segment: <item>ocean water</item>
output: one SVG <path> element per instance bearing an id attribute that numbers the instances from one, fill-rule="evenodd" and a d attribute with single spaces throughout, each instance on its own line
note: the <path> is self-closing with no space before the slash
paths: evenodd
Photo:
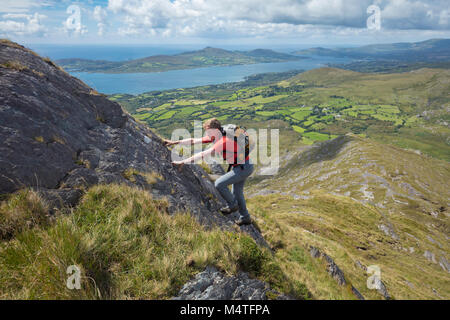
<path id="1" fill-rule="evenodd" d="M 278 63 L 265 63 L 248 65 L 222 66 L 151 73 L 112 74 L 77 72 L 71 72 L 72 75 L 80 79 L 98 91 L 107 94 L 121 93 L 134 94 L 139 94 L 150 91 L 182 88 L 241 81 L 247 76 L 260 73 L 273 72 L 281 72 L 293 70 L 308 70 L 325 66 L 328 63 L 348 63 L 350 59 L 327 57 L 313 56 L 307 59 Z M 161 47 L 151 46 L 65 46 L 39 45 L 29 47 L 41 55 L 49 57 L 54 60 L 66 58 L 80 58 L 100 60 L 120 61 L 140 58 L 160 54 L 175 54 L 187 51 L 202 49 L 201 46 L 167 46 Z M 296 48 L 282 47 L 272 49 L 282 52 L 291 52 Z M 225 49 L 232 50 L 250 50 L 255 48 L 247 47 L 234 48 L 221 46 Z"/>
<path id="2" fill-rule="evenodd" d="M 281 72 L 293 70 L 308 70 L 325 66 L 326 63 L 345 63 L 351 61 L 348 59 L 340 59 L 329 57 L 314 57 L 302 60 L 278 63 L 266 63 L 247 65 L 210 67 L 193 69 L 166 71 L 168 72 L 148 73 L 114 74 L 91 73 L 81 72 L 73 72 L 72 75 L 82 80 L 87 84 L 100 92 L 107 94 L 119 93 L 138 94 L 151 91 L 193 87 L 207 85 L 241 81 L 247 76 L 260 73 L 273 72 Z"/>

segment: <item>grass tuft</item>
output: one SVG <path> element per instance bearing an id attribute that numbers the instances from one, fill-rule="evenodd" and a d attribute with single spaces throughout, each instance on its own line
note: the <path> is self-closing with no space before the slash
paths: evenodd
<path id="1" fill-rule="evenodd" d="M 89 189 L 82 199 L 78 207 L 69 215 L 60 216 L 53 225 L 37 227 L 31 230 L 26 229 L 16 235 L 15 239 L 0 244 L 0 299 L 166 299 L 175 295 L 184 283 L 207 266 L 212 265 L 229 274 L 235 274 L 243 268 L 261 279 L 274 283 L 274 287 L 288 290 L 289 286 L 280 268 L 275 266 L 270 254 L 257 246 L 253 240 L 246 235 L 227 232 L 218 229 L 206 230 L 189 214 L 167 215 L 167 202 L 153 200 L 150 194 L 142 190 L 122 185 L 101 185 Z M 67 268 L 75 264 L 81 271 L 81 290 L 69 290 L 66 286 Z M 10 198 L 2 206 L 2 214 L 4 206 L 13 207 L 25 203 L 22 199 Z M 37 200 L 32 202 L 41 214 L 46 212 Z"/>
<path id="2" fill-rule="evenodd" d="M 18 71 L 28 70 L 28 67 L 24 66 L 24 65 L 17 61 L 8 61 L 0 65 L 0 67 L 11 69 Z"/>
<path id="3" fill-rule="evenodd" d="M 34 140 L 40 143 L 44 143 L 45 141 L 43 137 L 41 136 L 38 136 L 34 137 Z"/>
<path id="4" fill-rule="evenodd" d="M 37 225 L 45 225 L 49 222 L 48 209 L 45 204 L 36 192 L 29 190 L 22 190 L 14 194 L 8 196 L 5 200 L 0 203 L 0 240 L 10 239 L 17 234 Z"/>

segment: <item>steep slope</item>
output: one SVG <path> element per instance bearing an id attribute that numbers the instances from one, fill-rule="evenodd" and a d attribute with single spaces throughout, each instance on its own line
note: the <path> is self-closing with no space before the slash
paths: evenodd
<path id="1" fill-rule="evenodd" d="M 162 143 L 160 138 L 143 125 L 124 112 L 118 104 L 110 101 L 56 66 L 49 60 L 45 60 L 20 45 L 4 40 L 0 44 L 0 147 L 0 194 L 7 194 L 26 187 L 37 188 L 52 206 L 75 205 L 85 189 L 96 184 L 122 183 L 143 188 L 151 192 L 155 199 L 167 198 L 171 213 L 178 210 L 189 211 L 203 224 L 209 226 L 216 225 L 230 229 L 233 224 L 231 218 L 226 218 L 217 211 L 222 202 L 212 183 L 204 178 L 207 174 L 198 166 L 184 166 L 181 171 L 172 166 L 170 152 Z M 256 231 L 247 227 L 248 231 L 257 239 L 262 242 Z"/>
<path id="2" fill-rule="evenodd" d="M 277 244 L 279 248 L 277 255 L 289 263 L 298 275 L 312 290 L 313 294 L 326 296 L 329 284 L 307 278 L 315 277 L 306 271 L 311 269 L 309 260 L 295 258 L 302 252 L 309 252 L 309 246 L 318 247 L 334 259 L 346 276 L 365 297 L 374 298 L 379 297 L 375 290 L 369 290 L 366 285 L 368 266 L 378 266 L 381 270 L 381 279 L 391 297 L 399 299 L 448 299 L 450 295 L 449 217 L 450 195 L 448 184 L 450 180 L 450 165 L 446 162 L 433 159 L 414 152 L 380 144 L 354 135 L 347 135 L 288 153 L 282 161 L 282 168 L 277 176 L 263 180 L 257 180 L 247 189 L 252 196 L 248 206 L 256 216 L 265 237 L 271 245 Z"/>

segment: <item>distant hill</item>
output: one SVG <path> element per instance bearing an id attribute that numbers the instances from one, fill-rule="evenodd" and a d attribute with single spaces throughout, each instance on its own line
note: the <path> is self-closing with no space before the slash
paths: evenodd
<path id="1" fill-rule="evenodd" d="M 450 39 L 432 39 L 426 41 L 414 43 L 373 44 L 355 48 L 345 48 L 329 49 L 320 47 L 297 51 L 293 53 L 305 56 L 310 55 L 314 55 L 340 57 L 346 57 L 360 59 L 398 60 L 407 61 L 424 61 L 428 62 L 435 61 L 446 61 L 450 59 Z"/>
<path id="2" fill-rule="evenodd" d="M 113 62 L 112 61 L 80 59 L 74 58 L 57 60 L 57 63 L 69 71 L 91 72 L 112 73 L 142 73 L 159 72 L 173 70 L 218 66 L 239 65 L 260 63 L 283 62 L 304 59 L 301 57 L 265 49 L 258 49 L 250 51 L 230 51 L 217 48 L 207 47 L 201 50 L 181 53 L 174 55 L 157 55 L 129 61 Z"/>
<path id="3" fill-rule="evenodd" d="M 425 62 L 415 61 L 408 62 L 396 60 L 360 60 L 344 64 L 328 64 L 329 67 L 334 67 L 358 72 L 369 73 L 398 73 L 411 71 L 420 69 L 424 68 L 443 69 L 450 69 L 450 61 Z"/>

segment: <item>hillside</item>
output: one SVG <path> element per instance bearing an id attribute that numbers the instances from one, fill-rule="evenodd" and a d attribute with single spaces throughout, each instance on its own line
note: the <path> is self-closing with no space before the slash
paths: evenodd
<path id="1" fill-rule="evenodd" d="M 448 61 L 450 57 L 450 39 L 432 39 L 430 40 L 414 43 L 373 44 L 355 48 L 344 48 L 330 49 L 318 47 L 294 52 L 294 54 L 303 55 L 317 55 L 339 57 L 347 57 L 359 59 L 393 60 L 400 60 L 404 63 L 410 61 L 430 62 L 443 61 Z"/>
<path id="2" fill-rule="evenodd" d="M 324 263 L 323 253 L 332 257 L 346 278 L 365 298 L 376 299 L 387 297 L 398 299 L 448 299 L 450 292 L 448 233 L 449 229 L 448 209 L 450 169 L 449 160 L 449 70 L 423 69 L 411 72 L 388 74 L 367 74 L 332 68 L 321 68 L 259 86 L 246 85 L 241 83 L 150 93 L 137 96 L 111 96 L 130 110 L 135 110 L 135 117 L 148 123 L 162 133 L 170 132 L 170 128 L 191 125 L 191 121 L 215 116 L 225 122 L 243 124 L 251 128 L 280 128 L 281 168 L 277 176 L 253 176 L 246 191 L 249 196 L 248 206 L 265 238 L 276 252 L 281 267 L 292 279 L 305 284 L 313 297 L 321 299 L 338 299 L 347 297 L 337 283 L 330 282 Z M 366 285 L 369 266 L 378 266 L 381 270 L 382 286 L 380 290 L 369 290 Z"/>
<path id="3" fill-rule="evenodd" d="M 215 48 L 207 47 L 201 50 L 181 53 L 174 55 L 159 55 L 128 61 L 117 62 L 80 59 L 63 59 L 55 61 L 68 71 L 87 72 L 114 73 L 137 73 L 160 72 L 174 70 L 218 66 L 240 65 L 247 64 L 275 62 L 282 62 L 302 59 L 301 57 L 280 53 L 270 50 L 258 49 L 250 51 L 231 51 Z"/>
<path id="4" fill-rule="evenodd" d="M 292 272 L 312 290 L 312 294 L 327 297 L 331 294 L 327 285 L 321 284 L 319 279 L 307 271 L 316 267 L 308 256 L 310 246 L 321 248 L 334 257 L 336 262 L 354 285 L 359 288 L 365 297 L 376 298 L 377 292 L 363 286 L 367 279 L 366 269 L 373 264 L 381 268 L 381 278 L 391 296 L 396 299 L 450 299 L 449 231 L 450 167 L 449 163 L 428 158 L 410 151 L 384 145 L 351 134 L 311 146 L 290 151 L 283 159 L 278 175 L 266 179 L 255 178 L 247 191 L 250 195 L 249 208 L 254 213 L 266 239 L 270 244 L 278 246 L 277 256 L 286 262 Z"/>

